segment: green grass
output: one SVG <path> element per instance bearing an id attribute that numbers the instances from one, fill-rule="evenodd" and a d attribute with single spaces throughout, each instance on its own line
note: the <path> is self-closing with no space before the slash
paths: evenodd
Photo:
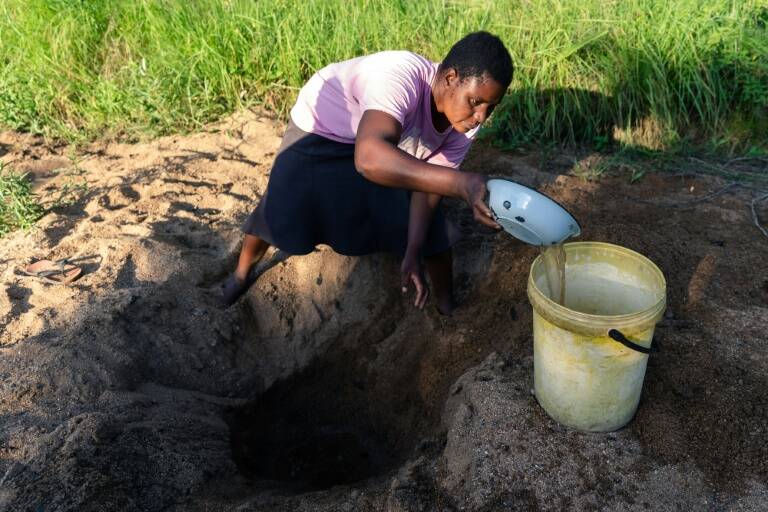
<path id="1" fill-rule="evenodd" d="M 502 36 L 518 66 L 513 86 L 486 132 L 499 144 L 584 142 L 606 147 L 614 145 L 669 150 L 684 145 L 703 145 L 729 153 L 768 152 L 768 0 L 641 0 L 479 1 L 419 0 L 3 0 L 0 4 L 0 126 L 77 140 L 102 136 L 141 137 L 193 129 L 244 106 L 260 105 L 284 117 L 301 85 L 316 69 L 335 61 L 383 49 L 411 49 L 439 61 L 452 43 L 471 30 L 485 29 Z"/>
<path id="2" fill-rule="evenodd" d="M 44 210 L 39 204 L 37 199 L 31 190 L 31 186 L 25 175 L 16 173 L 4 167 L 0 161 L 0 238 L 15 229 L 25 229 L 30 227 L 43 215 Z"/>

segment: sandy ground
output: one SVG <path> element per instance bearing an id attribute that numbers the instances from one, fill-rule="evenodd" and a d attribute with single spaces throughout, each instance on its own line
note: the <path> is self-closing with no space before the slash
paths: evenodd
<path id="1" fill-rule="evenodd" d="M 131 510 L 440 511 L 557 510 L 768 510 L 768 264 L 768 240 L 753 225 L 748 203 L 755 191 L 738 187 L 706 200 L 725 185 L 721 180 L 690 175 L 651 174 L 631 185 L 625 175 L 590 182 L 568 175 L 581 160 L 565 153 L 552 156 L 504 154 L 479 144 L 465 167 L 539 187 L 573 211 L 584 228 L 582 240 L 606 241 L 632 248 L 654 260 L 668 279 L 669 310 L 656 331 L 663 351 L 650 357 L 639 413 L 626 428 L 605 435 L 568 431 L 549 418 L 531 394 L 533 368 L 531 314 L 525 290 L 528 269 L 538 251 L 507 236 L 478 228 L 459 202 L 446 202 L 465 235 L 456 250 L 455 269 L 460 307 L 452 318 L 440 317 L 433 306 L 417 311 L 399 293 L 398 260 L 384 254 L 350 259 L 322 247 L 308 256 L 291 258 L 266 272 L 243 301 L 227 311 L 217 307 L 219 287 L 236 261 L 240 224 L 263 192 L 282 126 L 248 111 L 198 134 L 163 138 L 144 144 L 99 143 L 77 151 L 22 134 L 0 133 L 0 158 L 16 169 L 30 172 L 39 193 L 54 208 L 32 230 L 0 239 L 0 509 L 44 511 Z M 19 274 L 18 268 L 38 258 L 80 257 L 85 274 L 72 286 L 49 285 Z"/>

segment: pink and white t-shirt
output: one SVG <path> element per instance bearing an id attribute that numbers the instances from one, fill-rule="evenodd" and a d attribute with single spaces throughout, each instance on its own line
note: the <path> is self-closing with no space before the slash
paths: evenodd
<path id="1" fill-rule="evenodd" d="M 431 85 L 437 71 L 439 64 L 407 51 L 386 51 L 329 65 L 317 72 L 303 87 L 291 112 L 291 117 L 295 125 L 304 131 L 317 134 L 342 143 L 354 143 L 359 122 L 364 112 L 371 109 L 385 112 L 399 121 L 403 128 L 398 147 L 417 158 L 435 164 L 457 168 L 461 164 L 479 128 L 464 134 L 450 128 L 440 133 L 434 128 L 431 112 Z"/>

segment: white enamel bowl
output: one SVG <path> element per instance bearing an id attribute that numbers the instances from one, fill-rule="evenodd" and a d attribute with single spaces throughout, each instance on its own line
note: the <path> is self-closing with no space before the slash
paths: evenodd
<path id="1" fill-rule="evenodd" d="M 526 243 L 536 246 L 546 246 L 558 244 L 569 238 L 578 236 L 581 232 L 579 224 L 571 214 L 556 202 L 545 195 L 530 188 L 509 180 L 499 179 L 492 179 L 487 182 L 489 194 L 488 204 L 495 216 L 497 222 L 511 235 Z"/>

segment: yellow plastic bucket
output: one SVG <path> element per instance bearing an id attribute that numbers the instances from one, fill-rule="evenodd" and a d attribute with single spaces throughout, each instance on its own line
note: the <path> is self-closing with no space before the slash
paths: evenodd
<path id="1" fill-rule="evenodd" d="M 639 402 L 649 353 L 657 349 L 652 343 L 655 326 L 666 309 L 666 283 L 662 272 L 647 258 L 631 250 L 611 244 L 594 242 L 564 244 L 566 256 L 565 280 L 566 284 L 565 306 L 551 300 L 542 257 L 538 257 L 531 267 L 528 283 L 528 296 L 533 308 L 534 356 L 534 387 L 537 400 L 551 417 L 565 426 L 579 430 L 603 432 L 615 430 L 627 424 L 635 414 Z"/>

